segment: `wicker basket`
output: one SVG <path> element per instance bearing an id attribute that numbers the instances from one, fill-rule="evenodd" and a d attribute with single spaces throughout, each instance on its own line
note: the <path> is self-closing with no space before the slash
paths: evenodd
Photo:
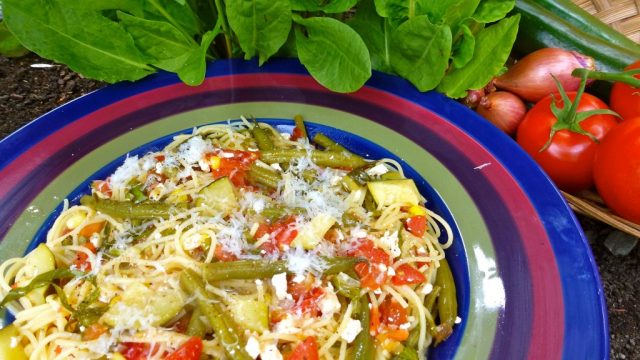
<path id="1" fill-rule="evenodd" d="M 633 40 L 640 43 L 640 0 L 571 0 L 575 3 L 585 9 L 585 10 L 601 19 L 604 23 L 608 24 Z"/>

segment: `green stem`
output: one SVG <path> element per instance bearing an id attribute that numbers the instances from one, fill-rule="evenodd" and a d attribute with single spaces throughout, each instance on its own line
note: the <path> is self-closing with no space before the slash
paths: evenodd
<path id="1" fill-rule="evenodd" d="M 569 119 L 566 120 L 570 123 L 571 123 L 575 122 L 575 118 L 578 106 L 580 104 L 581 98 L 584 93 L 586 86 L 587 78 L 587 74 L 582 74 L 580 84 L 573 102 L 572 102 L 568 115 Z"/>
<path id="2" fill-rule="evenodd" d="M 231 34 L 227 20 L 225 16 L 224 10 L 222 6 L 222 0 L 215 0 L 215 4 L 218 15 L 222 20 L 222 25 L 223 33 L 225 40 L 225 44 L 228 58 L 232 58 L 232 49 L 230 35 Z"/>
<path id="3" fill-rule="evenodd" d="M 640 74 L 640 69 L 635 69 L 622 72 L 618 73 L 610 73 L 598 71 L 593 71 L 583 68 L 579 68 L 581 69 L 576 69 L 572 72 L 572 76 L 576 77 L 580 77 L 585 76 L 590 79 L 599 80 L 604 80 L 614 82 L 619 82 L 624 83 L 637 88 L 640 88 L 640 79 L 633 76 L 639 74 Z"/>

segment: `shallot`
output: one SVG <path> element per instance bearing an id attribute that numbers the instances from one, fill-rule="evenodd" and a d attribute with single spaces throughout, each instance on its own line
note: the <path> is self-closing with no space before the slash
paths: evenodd
<path id="1" fill-rule="evenodd" d="M 509 92 L 503 91 L 496 91 L 483 98 L 476 110 L 479 114 L 509 135 L 513 136 L 526 113 L 526 107 L 523 101 L 517 96 Z"/>

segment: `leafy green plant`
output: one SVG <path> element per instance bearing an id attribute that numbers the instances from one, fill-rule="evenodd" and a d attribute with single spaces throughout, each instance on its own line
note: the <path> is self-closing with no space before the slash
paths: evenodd
<path id="1" fill-rule="evenodd" d="M 199 85 L 204 79 L 207 60 L 226 58 L 258 59 L 260 66 L 274 56 L 297 57 L 319 83 L 334 91 L 349 92 L 357 90 L 370 78 L 372 69 L 402 76 L 422 91 L 436 89 L 453 98 L 465 97 L 467 90 L 481 88 L 502 69 L 514 43 L 520 16 L 507 17 L 516 0 L 160 0 L 2 0 L 6 25 L 23 46 L 45 58 L 63 63 L 85 76 L 109 82 L 139 79 L 160 69 L 176 73 L 188 85 Z"/>

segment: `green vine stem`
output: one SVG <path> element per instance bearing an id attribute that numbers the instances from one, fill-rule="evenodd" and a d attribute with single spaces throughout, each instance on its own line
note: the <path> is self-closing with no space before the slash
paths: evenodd
<path id="1" fill-rule="evenodd" d="M 584 68 L 575 69 L 572 73 L 572 76 L 577 77 L 582 77 L 586 75 L 587 78 L 595 80 L 603 80 L 615 82 L 619 82 L 624 83 L 637 88 L 640 88 L 640 79 L 633 76 L 639 74 L 640 74 L 640 69 L 634 69 L 621 72 L 617 73 L 612 73 L 596 71 L 592 71 Z"/>

